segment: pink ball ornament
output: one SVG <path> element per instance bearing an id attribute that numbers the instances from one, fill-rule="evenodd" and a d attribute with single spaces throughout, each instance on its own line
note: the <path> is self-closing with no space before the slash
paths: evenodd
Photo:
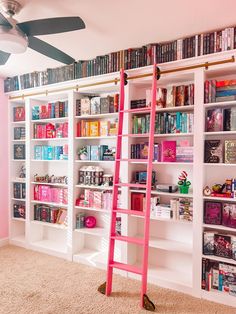
<path id="1" fill-rule="evenodd" d="M 93 216 L 89 216 L 85 218 L 85 227 L 90 228 L 94 228 L 96 225 L 96 218 Z"/>

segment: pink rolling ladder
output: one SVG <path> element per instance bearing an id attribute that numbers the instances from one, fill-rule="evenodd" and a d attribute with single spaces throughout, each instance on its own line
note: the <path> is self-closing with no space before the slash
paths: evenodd
<path id="1" fill-rule="evenodd" d="M 155 117 L 156 100 L 157 78 L 159 75 L 157 77 L 157 72 L 158 68 L 154 64 L 152 84 L 152 100 L 151 107 L 147 107 L 145 108 L 124 110 L 124 87 L 127 77 L 123 69 L 121 69 L 120 76 L 120 104 L 119 117 L 118 130 L 114 180 L 113 195 L 111 221 L 110 236 L 108 260 L 107 281 L 103 287 L 105 293 L 105 287 L 107 297 L 111 294 L 112 289 L 113 269 L 115 268 L 140 275 L 142 276 L 141 299 L 141 306 L 148 310 L 153 311 L 155 310 L 155 306 L 149 299 L 146 294 L 147 288 L 148 255 L 149 243 L 150 208 L 150 204 L 152 183 L 152 169 L 153 155 L 154 139 Z M 121 183 L 119 182 L 120 172 L 120 161 L 132 161 L 132 159 L 122 159 L 122 136 L 132 136 L 132 134 L 123 134 L 123 121 L 125 113 L 140 113 L 150 113 L 150 127 L 148 153 L 148 159 L 140 160 L 136 161 L 144 163 L 147 165 L 147 181 L 145 185 L 141 184 Z M 118 190 L 120 187 L 139 188 L 146 188 L 146 211 L 142 212 L 133 210 L 122 209 L 117 207 L 118 199 Z M 125 236 L 116 235 L 116 217 L 118 213 L 131 215 L 144 216 L 144 236 L 142 239 Z M 121 263 L 114 260 L 115 241 L 122 241 L 139 245 L 143 247 L 143 251 L 142 266 L 140 267 Z"/>

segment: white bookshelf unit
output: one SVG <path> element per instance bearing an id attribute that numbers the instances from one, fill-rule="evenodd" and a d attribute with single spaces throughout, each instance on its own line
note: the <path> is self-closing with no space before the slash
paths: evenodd
<path id="1" fill-rule="evenodd" d="M 78 182 L 79 169 L 84 166 L 100 166 L 108 174 L 114 174 L 114 162 L 78 160 L 78 149 L 86 145 L 116 145 L 116 136 L 78 137 L 76 126 L 79 120 L 108 120 L 118 118 L 118 113 L 82 116 L 76 116 L 76 100 L 88 95 L 104 96 L 119 93 L 119 84 L 109 83 L 87 87 L 78 87 L 84 84 L 91 84 L 120 77 L 118 72 L 95 77 L 85 78 L 70 82 L 65 82 L 23 91 L 9 93 L 9 108 L 10 130 L 14 127 L 22 124 L 26 126 L 26 140 L 21 142 L 26 143 L 26 197 L 24 201 L 26 206 L 26 220 L 13 218 L 12 209 L 14 198 L 12 188 L 13 182 L 17 182 L 16 174 L 22 162 L 14 160 L 12 153 L 9 162 L 9 179 L 10 183 L 9 208 L 10 238 L 11 243 L 87 265 L 106 269 L 110 222 L 110 210 L 76 205 L 76 200 L 86 188 L 97 190 L 112 190 L 112 187 L 87 186 Z M 193 69 L 163 75 L 157 83 L 158 87 L 189 84 L 194 83 L 194 106 L 157 109 L 157 112 L 185 112 L 194 114 L 194 129 L 192 133 L 169 134 L 155 134 L 155 142 L 159 143 L 163 140 L 187 140 L 194 148 L 194 162 L 153 162 L 153 169 L 157 174 L 157 182 L 177 184 L 179 174 L 185 169 L 191 182 L 189 194 L 171 193 L 152 191 L 152 196 L 159 196 L 162 203 L 168 203 L 174 198 L 186 197 L 193 202 L 193 222 L 189 221 L 151 217 L 150 228 L 148 282 L 179 291 L 198 297 L 229 305 L 236 306 L 236 298 L 217 291 L 206 291 L 201 289 L 202 259 L 202 235 L 204 230 L 224 231 L 233 234 L 236 230 L 222 226 L 206 225 L 203 221 L 203 208 L 205 199 L 220 200 L 216 198 L 203 196 L 203 188 L 231 177 L 236 165 L 222 164 L 204 164 L 204 140 L 210 138 L 235 139 L 236 131 L 206 133 L 205 128 L 205 111 L 211 108 L 236 106 L 236 102 L 228 102 L 204 104 L 204 80 L 213 78 L 236 78 L 236 63 L 214 65 L 208 69 L 203 68 Z M 34 174 L 68 176 L 68 184 L 48 184 L 48 186 L 68 188 L 68 204 L 62 204 L 67 210 L 67 226 L 34 221 L 34 205 L 40 202 L 34 200 L 34 186 L 41 183 L 34 182 Z M 129 161 L 131 144 L 147 141 L 148 134 L 137 134 L 124 137 L 122 147 L 121 182 L 131 182 L 132 172 L 147 169 L 142 160 Z M 63 100 L 68 101 L 68 118 L 32 120 L 32 106 Z M 46 139 L 33 139 L 33 125 L 39 123 L 59 123 L 68 121 L 68 138 Z M 115 252 L 116 261 L 139 266 L 142 259 L 142 248 L 138 245 L 120 241 Z M 68 160 L 34 160 L 34 145 L 47 145 L 68 145 Z M 125 109 L 130 109 L 130 100 L 145 99 L 145 91 L 151 87 L 151 77 L 145 77 L 135 80 L 130 80 L 125 88 Z M 165 70 L 207 62 L 221 60 L 231 57 L 235 50 L 211 55 L 166 63 L 161 65 L 161 70 Z M 121 214 L 122 235 L 133 237 L 143 237 L 143 216 Z M 78 213 L 95 216 L 97 221 L 96 228 L 76 229 L 76 217 Z M 125 184 L 120 186 L 122 207 L 130 209 L 130 193 L 140 193 L 141 190 L 129 189 Z M 17 123 L 12 121 L 12 107 L 24 104 L 26 113 L 26 122 Z M 126 111 L 125 116 L 124 134 L 131 134 L 132 113 Z M 152 66 L 143 68 L 125 71 L 130 76 L 152 72 Z M 120 270 L 120 274 L 134 278 L 140 277 Z M 10 151 L 15 142 L 11 131 Z M 58 204 L 45 203 L 45 205 L 62 205 Z M 218 262 L 223 259 L 214 257 Z M 226 201 L 235 202 L 234 198 Z M 77 87 L 70 90 L 72 85 Z M 20 97 L 24 93 L 24 100 Z"/>

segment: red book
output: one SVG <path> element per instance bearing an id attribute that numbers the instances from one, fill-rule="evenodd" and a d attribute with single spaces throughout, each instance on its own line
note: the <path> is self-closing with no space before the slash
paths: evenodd
<path id="1" fill-rule="evenodd" d="M 236 80 L 224 80 L 222 81 L 217 81 L 216 83 L 216 87 L 222 87 L 236 85 Z"/>
<path id="2" fill-rule="evenodd" d="M 81 137 L 81 123 L 80 120 L 77 124 L 77 137 Z"/>
<path id="3" fill-rule="evenodd" d="M 142 211 L 143 211 L 143 202 L 145 194 L 143 193 L 131 193 L 131 210 Z"/>
<path id="4" fill-rule="evenodd" d="M 176 162 L 176 141 L 162 141 L 161 146 L 161 161 L 164 162 Z"/>

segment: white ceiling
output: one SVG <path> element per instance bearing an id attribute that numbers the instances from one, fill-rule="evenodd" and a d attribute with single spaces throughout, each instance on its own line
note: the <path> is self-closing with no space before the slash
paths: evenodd
<path id="1" fill-rule="evenodd" d="M 18 0 L 24 8 L 15 18 L 20 22 L 36 19 L 64 16 L 80 16 L 84 21 L 86 25 L 86 30 L 77 31 L 61 34 L 42 36 L 40 38 L 62 50 L 77 60 L 82 59 L 90 59 L 96 56 L 115 51 L 131 47 L 136 47 L 153 42 L 158 42 L 172 40 L 180 37 L 232 25 L 236 25 L 236 0 L 200 0 L 196 1 L 190 0 L 161 0 L 75 0 Z M 43 70 L 49 67 L 56 67 L 62 65 L 58 62 L 50 59 L 28 48 L 26 53 L 19 55 L 12 55 L 5 66 L 0 66 L 0 76 L 5 77 L 39 70 Z"/>

